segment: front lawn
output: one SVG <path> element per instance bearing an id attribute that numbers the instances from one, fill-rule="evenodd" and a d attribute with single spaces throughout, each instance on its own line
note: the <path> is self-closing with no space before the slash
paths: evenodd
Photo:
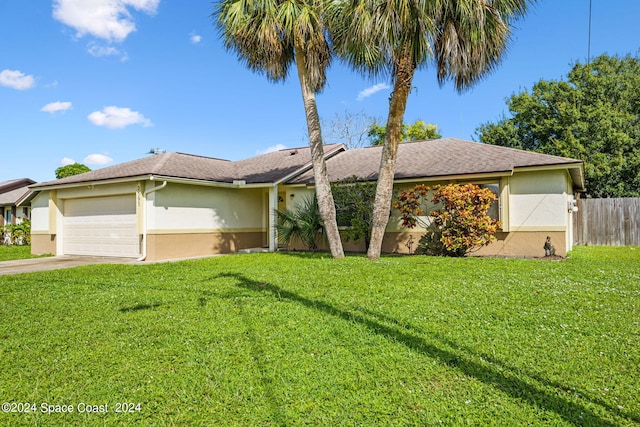
<path id="1" fill-rule="evenodd" d="M 639 425 L 640 413 L 640 248 L 577 248 L 566 261 L 476 258 L 386 257 L 374 263 L 358 255 L 335 261 L 322 254 L 250 254 L 154 265 L 101 265 L 49 272 L 0 277 L 0 397 L 4 403 L 0 425 L 140 425 L 185 426 L 498 425 Z"/>
<path id="2" fill-rule="evenodd" d="M 31 255 L 31 246 L 7 245 L 0 245 L 0 262 L 5 261 L 23 259 L 32 258 L 36 256 Z"/>

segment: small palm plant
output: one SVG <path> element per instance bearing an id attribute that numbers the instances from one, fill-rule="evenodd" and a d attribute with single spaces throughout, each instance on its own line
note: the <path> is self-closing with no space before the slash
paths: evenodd
<path id="1" fill-rule="evenodd" d="M 324 225 L 320 213 L 317 198 L 315 196 L 306 198 L 292 210 L 276 211 L 278 219 L 277 229 L 279 243 L 288 246 L 296 242 L 300 242 L 305 245 L 309 251 L 318 251 L 317 244 L 319 240 L 324 238 Z"/>

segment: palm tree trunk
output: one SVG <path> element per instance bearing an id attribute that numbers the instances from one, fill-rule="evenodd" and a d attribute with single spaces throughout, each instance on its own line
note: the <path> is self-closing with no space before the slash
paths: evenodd
<path id="1" fill-rule="evenodd" d="M 367 255 L 369 259 L 378 259 L 381 253 L 383 240 L 390 214 L 393 191 L 393 185 L 396 166 L 398 147 L 401 141 L 404 116 L 408 97 L 411 90 L 412 81 L 416 66 L 412 61 L 409 54 L 405 54 L 397 64 L 395 78 L 394 89 L 392 94 L 386 128 L 386 134 L 382 150 L 380 167 L 374 203 L 371 235 L 371 239 L 368 249 Z"/>
<path id="2" fill-rule="evenodd" d="M 320 212 L 324 225 L 331 253 L 334 258 L 344 258 L 343 248 L 337 224 L 335 205 L 327 172 L 322 141 L 320 121 L 316 103 L 314 91 L 310 88 L 304 52 L 301 48 L 296 47 L 296 62 L 305 110 L 307 123 L 314 176 L 315 188 Z"/>

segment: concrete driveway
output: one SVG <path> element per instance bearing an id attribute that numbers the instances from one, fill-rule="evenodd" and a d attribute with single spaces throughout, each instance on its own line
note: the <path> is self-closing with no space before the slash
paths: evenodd
<path id="1" fill-rule="evenodd" d="M 54 270 L 96 264 L 144 264 L 133 258 L 121 258 L 81 256 L 55 256 L 53 257 L 35 258 L 0 262 L 0 276 L 7 275 Z"/>

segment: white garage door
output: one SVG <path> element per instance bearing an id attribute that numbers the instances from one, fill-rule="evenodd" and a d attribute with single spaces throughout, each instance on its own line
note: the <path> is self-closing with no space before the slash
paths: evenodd
<path id="1" fill-rule="evenodd" d="M 68 199 L 64 201 L 63 242 L 63 254 L 72 255 L 112 256 L 117 257 L 138 257 L 140 253 L 140 243 L 139 236 L 136 231 L 136 216 L 135 195 L 124 195 L 120 196 L 99 197 L 80 199 Z"/>

